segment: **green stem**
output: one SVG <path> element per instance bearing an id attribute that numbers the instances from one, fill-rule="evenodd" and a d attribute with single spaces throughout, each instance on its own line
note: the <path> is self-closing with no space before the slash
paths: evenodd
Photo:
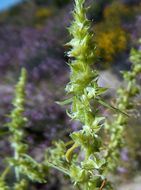
<path id="1" fill-rule="evenodd" d="M 17 167 L 15 167 L 15 173 L 17 181 L 21 180 L 20 179 L 20 177 L 19 168 Z M 19 159 L 19 155 L 17 151 L 16 152 L 16 148 L 15 151 L 14 156 L 15 160 L 18 160 Z"/>
<path id="2" fill-rule="evenodd" d="M 70 172 L 65 169 L 61 167 L 59 167 L 47 161 L 46 164 L 48 166 L 58 170 L 65 174 L 69 176 L 70 174 L 68 173 Z"/>
<path id="3" fill-rule="evenodd" d="M 1 179 L 3 179 L 3 181 L 9 172 L 11 167 L 9 165 L 8 168 L 7 166 L 1 176 Z"/>

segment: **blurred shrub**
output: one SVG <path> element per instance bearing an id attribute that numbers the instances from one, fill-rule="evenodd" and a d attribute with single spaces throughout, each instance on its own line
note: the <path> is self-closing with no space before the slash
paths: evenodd
<path id="1" fill-rule="evenodd" d="M 0 22 L 4 24 L 5 25 L 10 25 L 10 24 L 12 25 L 23 26 L 21 27 L 26 26 L 33 25 L 33 22 L 35 15 L 36 6 L 34 2 L 32 1 L 27 1 L 23 2 L 23 3 L 19 5 L 19 4 L 15 6 L 11 9 L 10 9 L 5 13 L 7 14 L 1 13 L 0 12 Z M 2 18 L 1 16 L 2 14 L 3 16 Z"/>
<path id="2" fill-rule="evenodd" d="M 121 2 L 125 4 L 132 5 L 140 3 L 140 0 L 121 0 Z"/>
<path id="3" fill-rule="evenodd" d="M 140 15 L 141 13 L 141 1 L 140 4 L 133 6 L 132 5 L 133 8 L 133 12 L 134 10 L 135 15 Z"/>
<path id="4" fill-rule="evenodd" d="M 115 22 L 113 23 L 118 22 L 125 22 L 129 21 L 132 17 L 132 13 L 129 7 L 126 5 L 116 1 L 114 2 L 110 5 L 105 8 L 103 14 L 105 19 L 108 20 Z"/>
<path id="5" fill-rule="evenodd" d="M 56 6 L 61 7 L 70 2 L 70 0 L 54 0 L 55 5 L 58 5 Z"/>
<path id="6" fill-rule="evenodd" d="M 38 5 L 54 5 L 58 7 L 59 8 L 65 5 L 71 1 L 69 0 L 35 0 L 35 3 Z"/>
<path id="7" fill-rule="evenodd" d="M 103 11 L 106 5 L 112 2 L 114 0 L 106 0 L 108 1 L 102 0 L 95 0 L 90 8 L 89 13 L 90 16 L 88 16 L 92 19 L 93 17 L 95 21 L 100 21 L 103 17 Z"/>
<path id="8" fill-rule="evenodd" d="M 46 137 L 47 141 L 46 143 L 50 143 L 51 138 L 58 138 L 60 134 L 61 137 L 68 132 L 64 130 L 62 135 L 62 126 L 66 126 L 68 121 L 64 115 L 64 110 L 60 110 L 58 105 L 52 103 L 62 98 L 62 91 L 67 79 L 67 72 L 64 55 L 64 47 L 61 45 L 65 43 L 67 37 L 66 32 L 66 28 L 68 23 L 69 17 L 67 10 L 62 12 L 60 11 L 58 15 L 47 19 L 47 23 L 40 29 L 35 26 L 35 13 L 40 20 L 46 20 L 46 17 L 50 15 L 53 8 L 51 10 L 43 8 L 43 6 L 38 6 L 33 3 L 33 1 L 28 1 L 28 3 L 23 4 L 21 8 L 21 12 L 12 12 L 5 14 L 8 15 L 6 19 L 3 18 L 3 24 L 0 30 L 0 73 L 2 82 L 9 81 L 10 85 L 3 89 L 0 85 L 0 93 L 2 100 L 0 104 L 2 108 L 0 111 L 0 125 L 2 126 L 6 119 L 5 119 L 4 115 L 8 114 L 8 113 L 11 108 L 11 104 L 10 104 L 13 93 L 11 88 L 15 82 L 16 75 L 18 75 L 19 69 L 23 66 L 27 68 L 29 75 L 29 80 L 30 84 L 27 85 L 27 91 L 28 99 L 32 99 L 32 101 L 27 102 L 27 109 L 26 116 L 29 118 L 30 122 L 27 127 L 27 132 L 30 136 L 31 132 L 34 139 L 39 138 L 43 142 Z M 43 135 L 39 137 L 39 132 L 43 134 Z M 34 111 L 37 106 L 38 110 Z M 54 85 L 51 85 L 53 81 Z"/>
<path id="9" fill-rule="evenodd" d="M 34 0 L 34 2 L 38 5 L 43 5 L 47 4 L 51 2 L 50 0 L 46 1 L 48 0 Z"/>
<path id="10" fill-rule="evenodd" d="M 130 20 L 131 16 L 130 10 L 128 6 L 125 5 L 118 2 L 114 2 L 110 5 L 106 6 L 103 12 L 103 14 L 104 20 L 97 24 L 95 27 L 96 34 L 97 52 L 98 57 L 99 57 L 106 63 L 113 62 L 114 60 L 118 55 L 120 53 L 124 52 L 127 48 L 127 44 L 129 35 L 123 27 L 123 23 L 124 25 L 125 21 Z"/>
<path id="11" fill-rule="evenodd" d="M 42 19 L 46 18 L 47 17 L 52 15 L 52 10 L 47 8 L 48 7 L 41 7 L 37 9 L 36 13 L 36 17 Z"/>
<path id="12" fill-rule="evenodd" d="M 51 8 L 45 7 L 41 7 L 37 8 L 37 9 L 35 13 L 35 22 L 37 26 L 40 26 L 44 24 L 48 17 L 52 16 L 54 12 L 52 8 L 50 7 Z"/>
<path id="13" fill-rule="evenodd" d="M 119 53 L 125 50 L 127 46 L 127 38 L 126 33 L 123 29 L 119 28 L 113 28 L 113 29 L 106 32 L 104 31 L 99 32 L 97 35 L 97 44 L 98 48 L 97 49 L 97 53 L 101 59 L 102 58 L 104 61 L 108 62 L 112 62 L 115 57 L 116 57 L 117 53 Z"/>

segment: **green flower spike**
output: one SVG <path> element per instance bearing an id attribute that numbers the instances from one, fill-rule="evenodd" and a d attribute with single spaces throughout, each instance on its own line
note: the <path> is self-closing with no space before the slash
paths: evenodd
<path id="1" fill-rule="evenodd" d="M 99 190 L 104 183 L 104 188 L 108 190 L 111 187 L 102 181 L 105 181 L 105 176 L 102 175 L 104 166 L 106 161 L 105 161 L 101 147 L 102 147 L 102 142 L 100 137 L 98 133 L 103 125 L 104 121 L 104 117 L 99 116 L 98 111 L 98 107 L 94 107 L 95 103 L 99 105 L 104 104 L 103 99 L 102 101 L 101 96 L 107 89 L 98 86 L 98 72 L 92 68 L 92 66 L 95 60 L 95 45 L 93 33 L 90 30 L 90 22 L 87 18 L 86 14 L 88 9 L 84 7 L 85 0 L 75 0 L 75 7 L 73 13 L 74 20 L 71 25 L 69 29 L 70 34 L 73 38 L 68 44 L 71 48 L 68 54 L 70 60 L 69 64 L 70 68 L 70 81 L 66 87 L 67 94 L 72 97 L 59 104 L 65 105 L 66 104 L 71 104 L 71 108 L 68 114 L 71 119 L 79 121 L 82 125 L 82 129 L 78 131 L 74 132 L 70 134 L 71 140 L 72 143 L 68 146 L 64 143 L 57 143 L 55 148 L 47 151 L 46 162 L 47 165 L 53 165 L 56 169 L 56 165 L 61 170 L 66 171 L 74 185 L 80 189 L 89 190 Z"/>
<path id="2" fill-rule="evenodd" d="M 118 109 L 119 109 L 124 112 L 128 112 L 127 113 L 132 110 L 135 106 L 133 101 L 136 96 L 140 93 L 140 88 L 137 83 L 137 77 L 141 72 L 141 50 L 138 50 L 132 49 L 130 56 L 130 60 L 132 63 L 131 71 L 124 71 L 123 74 L 124 81 L 126 82 L 126 87 L 123 87 L 119 88 L 117 92 L 118 94 L 117 102 L 116 102 Z M 108 164 L 106 168 L 107 172 L 111 171 L 116 169 L 118 164 L 120 153 L 121 150 L 124 144 L 124 132 L 126 129 L 126 128 L 128 121 L 128 117 L 127 117 L 120 113 L 118 113 L 114 115 L 114 117 L 112 123 L 106 123 L 106 127 L 111 135 L 109 146 L 109 149 L 107 155 L 107 164 Z"/>
<path id="3" fill-rule="evenodd" d="M 45 182 L 44 177 L 45 173 L 42 171 L 44 170 L 42 165 L 38 163 L 28 155 L 27 151 L 28 149 L 28 145 L 24 143 L 23 142 L 25 137 L 24 132 L 24 128 L 26 124 L 27 120 L 23 115 L 25 110 L 25 88 L 27 76 L 26 70 L 23 67 L 21 74 L 21 76 L 17 85 L 16 86 L 15 97 L 13 103 L 14 108 L 9 116 L 11 120 L 7 125 L 11 134 L 10 140 L 11 142 L 11 147 L 13 148 L 14 152 L 14 157 L 10 158 L 7 159 L 10 165 L 14 167 L 15 168 L 15 172 L 18 183 L 15 187 L 17 188 L 24 185 L 23 181 L 19 182 L 21 180 L 19 176 L 24 175 L 31 179 L 32 181 Z"/>

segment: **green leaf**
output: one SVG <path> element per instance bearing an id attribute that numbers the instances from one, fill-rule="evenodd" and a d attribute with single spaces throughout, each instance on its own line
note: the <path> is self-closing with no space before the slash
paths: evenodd
<path id="1" fill-rule="evenodd" d="M 116 111 L 121 113 L 122 114 L 126 115 L 128 117 L 130 116 L 126 113 L 113 106 L 108 104 L 100 98 L 96 98 L 96 101 L 102 105 L 110 109 L 112 109 Z"/>
<path id="2" fill-rule="evenodd" d="M 68 98 L 70 99 L 67 99 L 63 101 L 56 101 L 57 104 L 61 105 L 65 105 L 70 104 L 73 100 L 73 98 Z"/>

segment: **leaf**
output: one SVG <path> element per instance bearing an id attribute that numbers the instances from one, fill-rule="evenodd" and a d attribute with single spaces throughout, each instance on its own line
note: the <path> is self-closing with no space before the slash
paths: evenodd
<path id="1" fill-rule="evenodd" d="M 108 104 L 101 99 L 97 98 L 95 100 L 99 103 L 106 107 L 110 109 L 112 109 L 121 113 L 127 116 L 128 117 L 130 116 L 126 113 L 113 106 Z"/>
<path id="2" fill-rule="evenodd" d="M 75 142 L 72 147 L 68 149 L 65 156 L 66 156 L 66 158 L 67 162 L 71 162 L 73 152 L 79 145 L 78 146 Z"/>
<path id="3" fill-rule="evenodd" d="M 69 99 L 62 101 L 56 101 L 57 104 L 62 105 L 66 105 L 72 102 L 73 98 L 69 98 Z"/>
<path id="4" fill-rule="evenodd" d="M 94 158 L 94 162 L 93 163 L 95 168 L 98 169 L 102 167 L 106 162 L 107 161 L 103 158 L 104 159 L 99 159 L 95 157 Z"/>
<path id="5" fill-rule="evenodd" d="M 84 170 L 79 166 L 73 165 L 71 166 L 70 167 L 70 176 L 74 182 L 74 184 L 81 183 L 86 180 L 87 176 L 85 170 Z"/>

